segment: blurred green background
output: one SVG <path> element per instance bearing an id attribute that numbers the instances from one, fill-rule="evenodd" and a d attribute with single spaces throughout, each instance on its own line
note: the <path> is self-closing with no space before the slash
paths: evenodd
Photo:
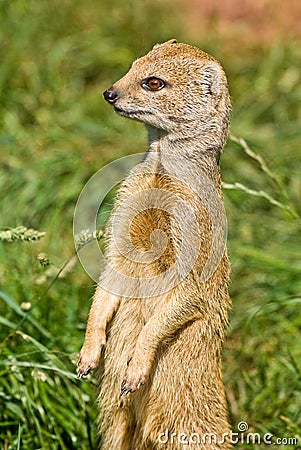
<path id="1" fill-rule="evenodd" d="M 228 243 L 232 266 L 231 294 L 234 300 L 230 327 L 224 354 L 224 376 L 233 430 L 241 420 L 249 423 L 249 431 L 299 438 L 300 444 L 283 446 L 288 449 L 301 448 L 301 276 L 300 204 L 301 184 L 300 112 L 301 90 L 301 46 L 292 22 L 284 20 L 281 12 L 275 17 L 268 8 L 266 22 L 260 10 L 242 9 L 242 17 L 238 14 L 239 2 L 232 0 L 232 10 L 215 10 L 209 7 L 216 2 L 196 0 L 190 2 L 149 0 L 123 2 L 112 0 L 76 2 L 69 0 L 0 0 L 0 182 L 1 194 L 0 215 L 0 444 L 2 449 L 94 449 L 97 442 L 97 424 L 96 387 L 92 377 L 83 382 L 76 380 L 74 362 L 82 343 L 94 283 L 85 273 L 75 256 L 72 229 L 73 213 L 78 196 L 86 182 L 101 166 L 123 155 L 144 151 L 146 147 L 146 134 L 142 125 L 117 116 L 103 100 L 101 93 L 127 71 L 132 61 L 146 52 L 156 43 L 173 38 L 199 46 L 221 61 L 227 72 L 234 110 L 229 140 L 222 158 L 222 174 L 229 229 Z M 47 233 L 36 242 L 8 241 L 1 231 L 23 225 Z M 263 449 L 265 445 L 241 444 L 237 448 Z M 26 235 L 19 229 L 19 238 Z"/>

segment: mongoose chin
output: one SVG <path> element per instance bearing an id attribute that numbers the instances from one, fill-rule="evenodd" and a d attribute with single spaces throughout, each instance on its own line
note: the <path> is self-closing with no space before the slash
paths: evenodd
<path id="1" fill-rule="evenodd" d="M 231 445 L 226 401 L 221 371 L 222 348 L 228 322 L 228 311 L 231 304 L 228 291 L 229 265 L 226 248 L 226 224 L 221 189 L 219 159 L 227 137 L 231 110 L 231 104 L 225 74 L 220 64 L 211 56 L 197 48 L 172 40 L 154 46 L 149 53 L 135 61 L 126 75 L 104 92 L 104 99 L 112 105 L 118 114 L 145 123 L 149 137 L 149 148 L 143 161 L 133 168 L 122 184 L 106 229 L 106 266 L 99 280 L 89 316 L 84 343 L 79 355 L 78 370 L 79 379 L 98 366 L 101 446 L 102 450 L 179 450 L 183 448 L 181 436 L 185 435 L 188 447 L 205 450 L 230 449 Z"/>

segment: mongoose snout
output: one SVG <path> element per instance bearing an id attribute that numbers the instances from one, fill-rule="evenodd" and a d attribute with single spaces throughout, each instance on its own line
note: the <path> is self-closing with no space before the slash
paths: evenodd
<path id="1" fill-rule="evenodd" d="M 101 450 L 159 450 L 163 448 L 162 435 L 172 436 L 164 445 L 164 450 L 183 450 L 183 443 L 196 450 L 228 450 L 232 448 L 228 439 L 230 431 L 227 415 L 227 407 L 221 371 L 222 347 L 228 322 L 228 312 L 231 302 L 228 291 L 229 274 L 230 270 L 226 247 L 226 223 L 223 206 L 219 161 L 227 136 L 231 110 L 231 104 L 225 73 L 217 60 L 199 49 L 173 40 L 157 45 L 145 56 L 135 61 L 128 72 L 103 93 L 104 98 L 118 114 L 144 123 L 148 131 L 149 148 L 143 160 L 133 168 L 122 183 L 106 229 L 106 265 L 98 283 L 89 317 L 84 344 L 79 355 L 78 372 L 79 379 L 98 366 L 101 445 Z M 184 435 L 188 438 L 184 442 L 178 439 Z"/>
<path id="2" fill-rule="evenodd" d="M 118 93 L 113 89 L 115 88 L 111 87 L 103 93 L 105 100 L 112 104 L 116 102 L 116 101 L 119 97 Z"/>

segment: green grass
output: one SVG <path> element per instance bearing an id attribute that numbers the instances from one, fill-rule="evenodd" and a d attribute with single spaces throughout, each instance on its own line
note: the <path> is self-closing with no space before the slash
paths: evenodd
<path id="1" fill-rule="evenodd" d="M 0 5 L 0 145 L 1 231 L 21 226 L 47 233 L 31 242 L 1 240 L 0 245 L 0 443 L 4 449 L 93 449 L 96 444 L 96 390 L 94 381 L 79 382 L 75 377 L 75 356 L 81 345 L 94 284 L 76 261 L 72 232 L 73 214 L 77 198 L 86 181 L 102 166 L 118 157 L 145 150 L 145 133 L 142 126 L 114 115 L 101 98 L 101 92 L 126 71 L 133 59 L 143 54 L 155 43 L 174 37 L 188 40 L 178 18 L 174 19 L 160 1 L 126 3 L 90 0 L 84 3 L 67 1 L 1 0 Z M 301 326 L 300 161 L 301 52 L 299 43 L 279 42 L 269 47 L 235 51 L 215 36 L 204 35 L 195 43 L 221 60 L 227 72 L 234 106 L 231 134 L 247 142 L 230 139 L 222 159 L 225 201 L 229 228 L 229 248 L 232 265 L 232 286 L 233 308 L 228 339 L 224 355 L 224 374 L 233 429 L 241 421 L 247 421 L 251 431 L 298 438 L 301 446 Z M 269 447 L 244 444 L 236 448 L 260 449 Z M 300 448 L 289 444 L 287 449 Z"/>

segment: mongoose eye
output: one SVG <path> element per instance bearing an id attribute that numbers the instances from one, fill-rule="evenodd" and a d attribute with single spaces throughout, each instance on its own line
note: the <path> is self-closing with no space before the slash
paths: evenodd
<path id="1" fill-rule="evenodd" d="M 158 78 L 152 77 L 146 79 L 141 82 L 141 85 L 144 89 L 152 91 L 157 91 L 165 87 L 165 82 Z"/>

